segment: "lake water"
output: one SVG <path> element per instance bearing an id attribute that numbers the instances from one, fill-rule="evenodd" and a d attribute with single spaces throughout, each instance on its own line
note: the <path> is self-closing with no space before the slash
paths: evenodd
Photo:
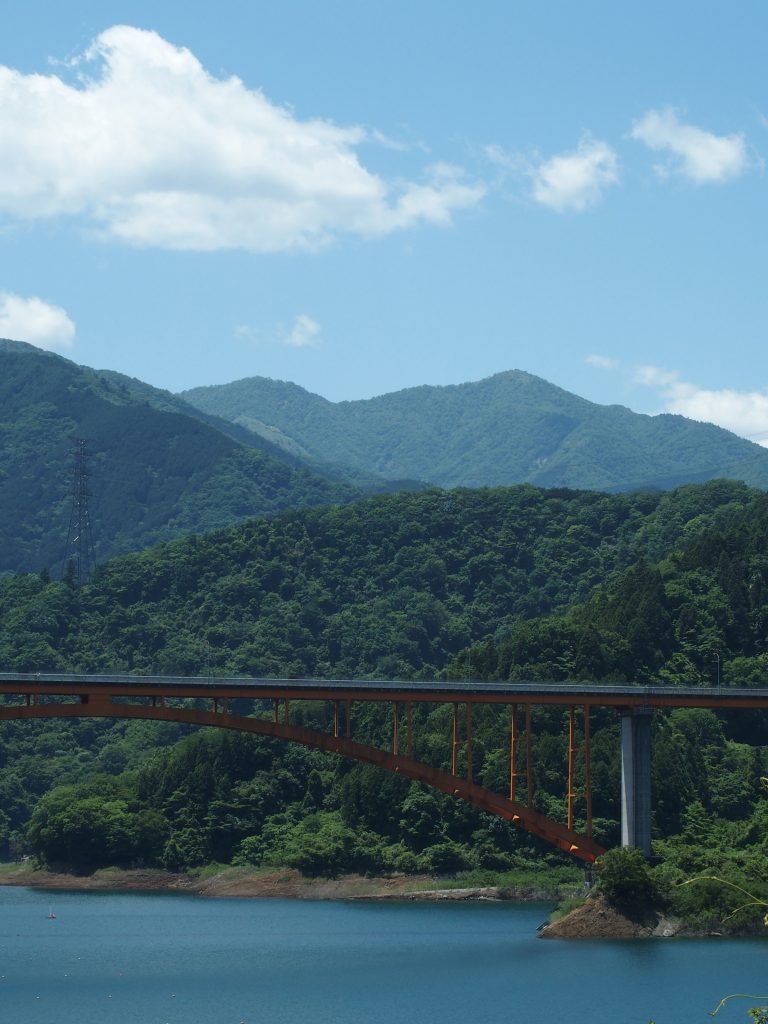
<path id="1" fill-rule="evenodd" d="M 570 943 L 538 940 L 534 932 L 551 908 L 541 904 L 444 904 L 214 900 L 163 894 L 41 892 L 0 886 L 0 1021 L 4 1024 L 383 1024 L 644 1024 L 653 1016 L 658 1024 L 704 1024 L 720 998 L 730 992 L 768 993 L 768 940 L 694 940 Z M 722 1024 L 746 1021 L 747 1003 L 730 1004 L 715 1018 Z M 57 920 L 46 919 L 51 906 Z"/>

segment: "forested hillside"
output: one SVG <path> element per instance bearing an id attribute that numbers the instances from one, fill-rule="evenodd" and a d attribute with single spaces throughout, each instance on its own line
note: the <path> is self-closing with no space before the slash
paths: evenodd
<path id="1" fill-rule="evenodd" d="M 717 525 L 707 524 L 663 557 L 651 561 L 642 557 L 583 602 L 575 604 L 563 615 L 538 618 L 520 625 L 501 641 L 491 639 L 462 653 L 451 669 L 460 675 L 470 663 L 487 678 L 520 679 L 622 678 L 677 685 L 721 683 L 730 686 L 768 685 L 768 496 L 761 495 Z"/>
<path id="2" fill-rule="evenodd" d="M 722 477 L 742 480 L 754 486 L 768 487 L 768 451 L 715 426 L 671 415 L 645 416 L 619 406 L 598 406 L 525 372 L 515 370 L 475 382 L 453 386 L 412 388 L 367 400 L 332 403 L 293 384 L 255 377 L 219 386 L 197 388 L 184 393 L 183 398 L 204 411 L 230 420 L 291 451 L 388 477 L 416 478 L 447 487 L 508 485 L 525 481 L 546 487 L 560 486 L 613 490 L 672 487 Z"/>
<path id="3" fill-rule="evenodd" d="M 27 575 L 6 581 L 0 589 L 0 664 L 24 670 L 71 666 L 78 669 L 203 674 L 209 666 L 222 674 L 351 676 L 434 676 L 473 641 L 506 637 L 524 620 L 559 612 L 588 597 L 595 587 L 642 558 L 658 559 L 670 553 L 680 541 L 712 524 L 726 524 L 762 497 L 742 485 L 718 482 L 665 494 L 610 495 L 588 492 L 544 491 L 525 485 L 516 488 L 387 495 L 338 506 L 295 511 L 201 536 L 193 536 L 101 565 L 92 583 L 78 592 Z"/>
<path id="4" fill-rule="evenodd" d="M 155 541 L 228 524 L 249 517 L 292 507 L 347 500 L 360 493 L 347 483 L 321 476 L 253 434 L 247 446 L 194 415 L 186 415 L 179 400 L 169 395 L 166 408 L 162 408 L 161 394 L 150 388 L 152 402 L 136 394 L 121 380 L 113 380 L 52 354 L 21 343 L 0 341 L 0 572 L 47 569 L 58 576 L 64 560 L 71 503 L 73 462 L 70 455 L 73 437 L 86 437 L 91 456 L 89 487 L 95 549 L 98 561 L 120 552 L 139 549 Z"/>
<path id="5" fill-rule="evenodd" d="M 312 454 L 280 437 L 271 438 L 268 432 L 256 432 L 235 421 L 207 412 L 172 393 L 152 386 L 143 381 L 109 370 L 97 370 L 96 374 L 124 399 L 129 399 L 165 412 L 174 412 L 200 420 L 241 444 L 261 451 L 293 466 L 311 470 L 331 480 L 345 481 L 365 493 L 380 493 L 401 490 L 425 490 L 425 485 L 419 481 L 383 477 L 356 466 L 336 464 Z"/>
<path id="6" fill-rule="evenodd" d="M 719 656 L 722 684 L 764 682 L 766 652 L 768 496 L 739 484 L 716 482 L 664 494 L 612 495 L 517 488 L 384 496 L 341 507 L 293 512 L 112 560 L 80 591 L 30 575 L 0 581 L 0 664 L 8 668 L 375 676 L 628 679 L 713 684 Z M 209 731 L 84 720 L 77 723 L 6 723 L 0 730 L 0 830 L 8 850 L 32 849 L 48 863 L 87 869 L 109 863 L 190 867 L 210 861 L 293 865 L 311 874 L 353 870 L 511 870 L 559 858 L 530 837 L 470 807 L 369 767 L 276 742 Z M 660 877 L 665 886 L 689 870 L 713 870 L 761 887 L 767 802 L 759 779 L 768 772 L 766 715 L 681 710 L 656 716 L 654 743 L 655 828 L 665 860 Z M 567 736 L 562 708 L 540 708 L 534 714 L 535 806 L 562 819 L 566 792 Z M 592 712 L 596 839 L 616 843 L 619 808 L 618 724 L 612 711 Z M 508 772 L 508 712 L 489 706 L 475 715 L 475 771 L 478 781 L 503 791 Z M 450 762 L 450 708 L 425 706 L 415 713 L 416 754 L 446 768 Z M 370 708 L 354 720 L 361 740 L 384 739 L 389 722 Z M 687 889 L 693 911 L 716 913 L 717 896 L 698 906 Z M 315 723 L 316 710 L 295 706 L 294 719 Z"/>

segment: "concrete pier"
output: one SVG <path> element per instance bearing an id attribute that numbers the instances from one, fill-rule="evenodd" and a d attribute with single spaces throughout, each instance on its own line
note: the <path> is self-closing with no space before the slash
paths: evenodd
<path id="1" fill-rule="evenodd" d="M 621 763 L 622 769 L 621 792 L 621 845 L 638 848 L 648 857 L 651 852 L 651 728 L 653 713 L 652 709 L 634 708 L 623 710 L 621 718 Z"/>

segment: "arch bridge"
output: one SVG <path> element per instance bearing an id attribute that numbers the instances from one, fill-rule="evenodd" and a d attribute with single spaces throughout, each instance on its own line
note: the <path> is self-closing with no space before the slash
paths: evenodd
<path id="1" fill-rule="evenodd" d="M 613 707 L 621 717 L 622 811 L 622 843 L 651 852 L 650 728 L 653 711 L 661 707 L 768 708 L 768 688 L 742 689 L 619 686 L 578 683 L 424 682 L 145 676 L 0 672 L 0 721 L 44 718 L 105 717 L 161 720 L 231 729 L 292 741 L 371 764 L 433 787 L 512 823 L 588 864 L 605 851 L 592 837 L 592 799 L 590 725 L 593 707 Z M 535 705 L 556 705 L 568 710 L 568 775 L 565 822 L 556 821 L 534 809 L 531 710 Z M 473 780 L 473 711 L 479 706 L 492 704 L 509 707 L 509 776 L 505 794 L 492 791 Z M 413 758 L 413 705 L 452 705 L 451 770 L 441 770 Z M 373 702 L 391 705 L 391 739 L 386 749 L 360 742 L 353 737 L 356 705 Z M 332 724 L 328 732 L 291 722 L 291 701 L 319 702 L 332 708 Z M 229 705 L 240 700 L 272 703 L 272 717 L 235 713 Z M 573 824 L 576 799 L 584 800 L 585 832 L 577 832 Z M 583 789 L 576 792 L 577 759 L 583 767 Z"/>

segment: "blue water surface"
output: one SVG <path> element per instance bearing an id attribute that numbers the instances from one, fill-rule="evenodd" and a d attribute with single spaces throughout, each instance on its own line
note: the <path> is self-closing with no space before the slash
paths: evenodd
<path id="1" fill-rule="evenodd" d="M 5 1024 L 242 1024 L 523 1024 L 648 1024 L 705 1024 L 718 1001 L 729 992 L 768 993 L 767 942 L 759 940 L 542 941 L 535 931 L 550 909 L 548 905 L 213 900 L 166 894 L 44 892 L 0 887 L 0 1023 Z M 722 1024 L 747 1021 L 748 1001 L 726 1005 L 716 1019 Z"/>

